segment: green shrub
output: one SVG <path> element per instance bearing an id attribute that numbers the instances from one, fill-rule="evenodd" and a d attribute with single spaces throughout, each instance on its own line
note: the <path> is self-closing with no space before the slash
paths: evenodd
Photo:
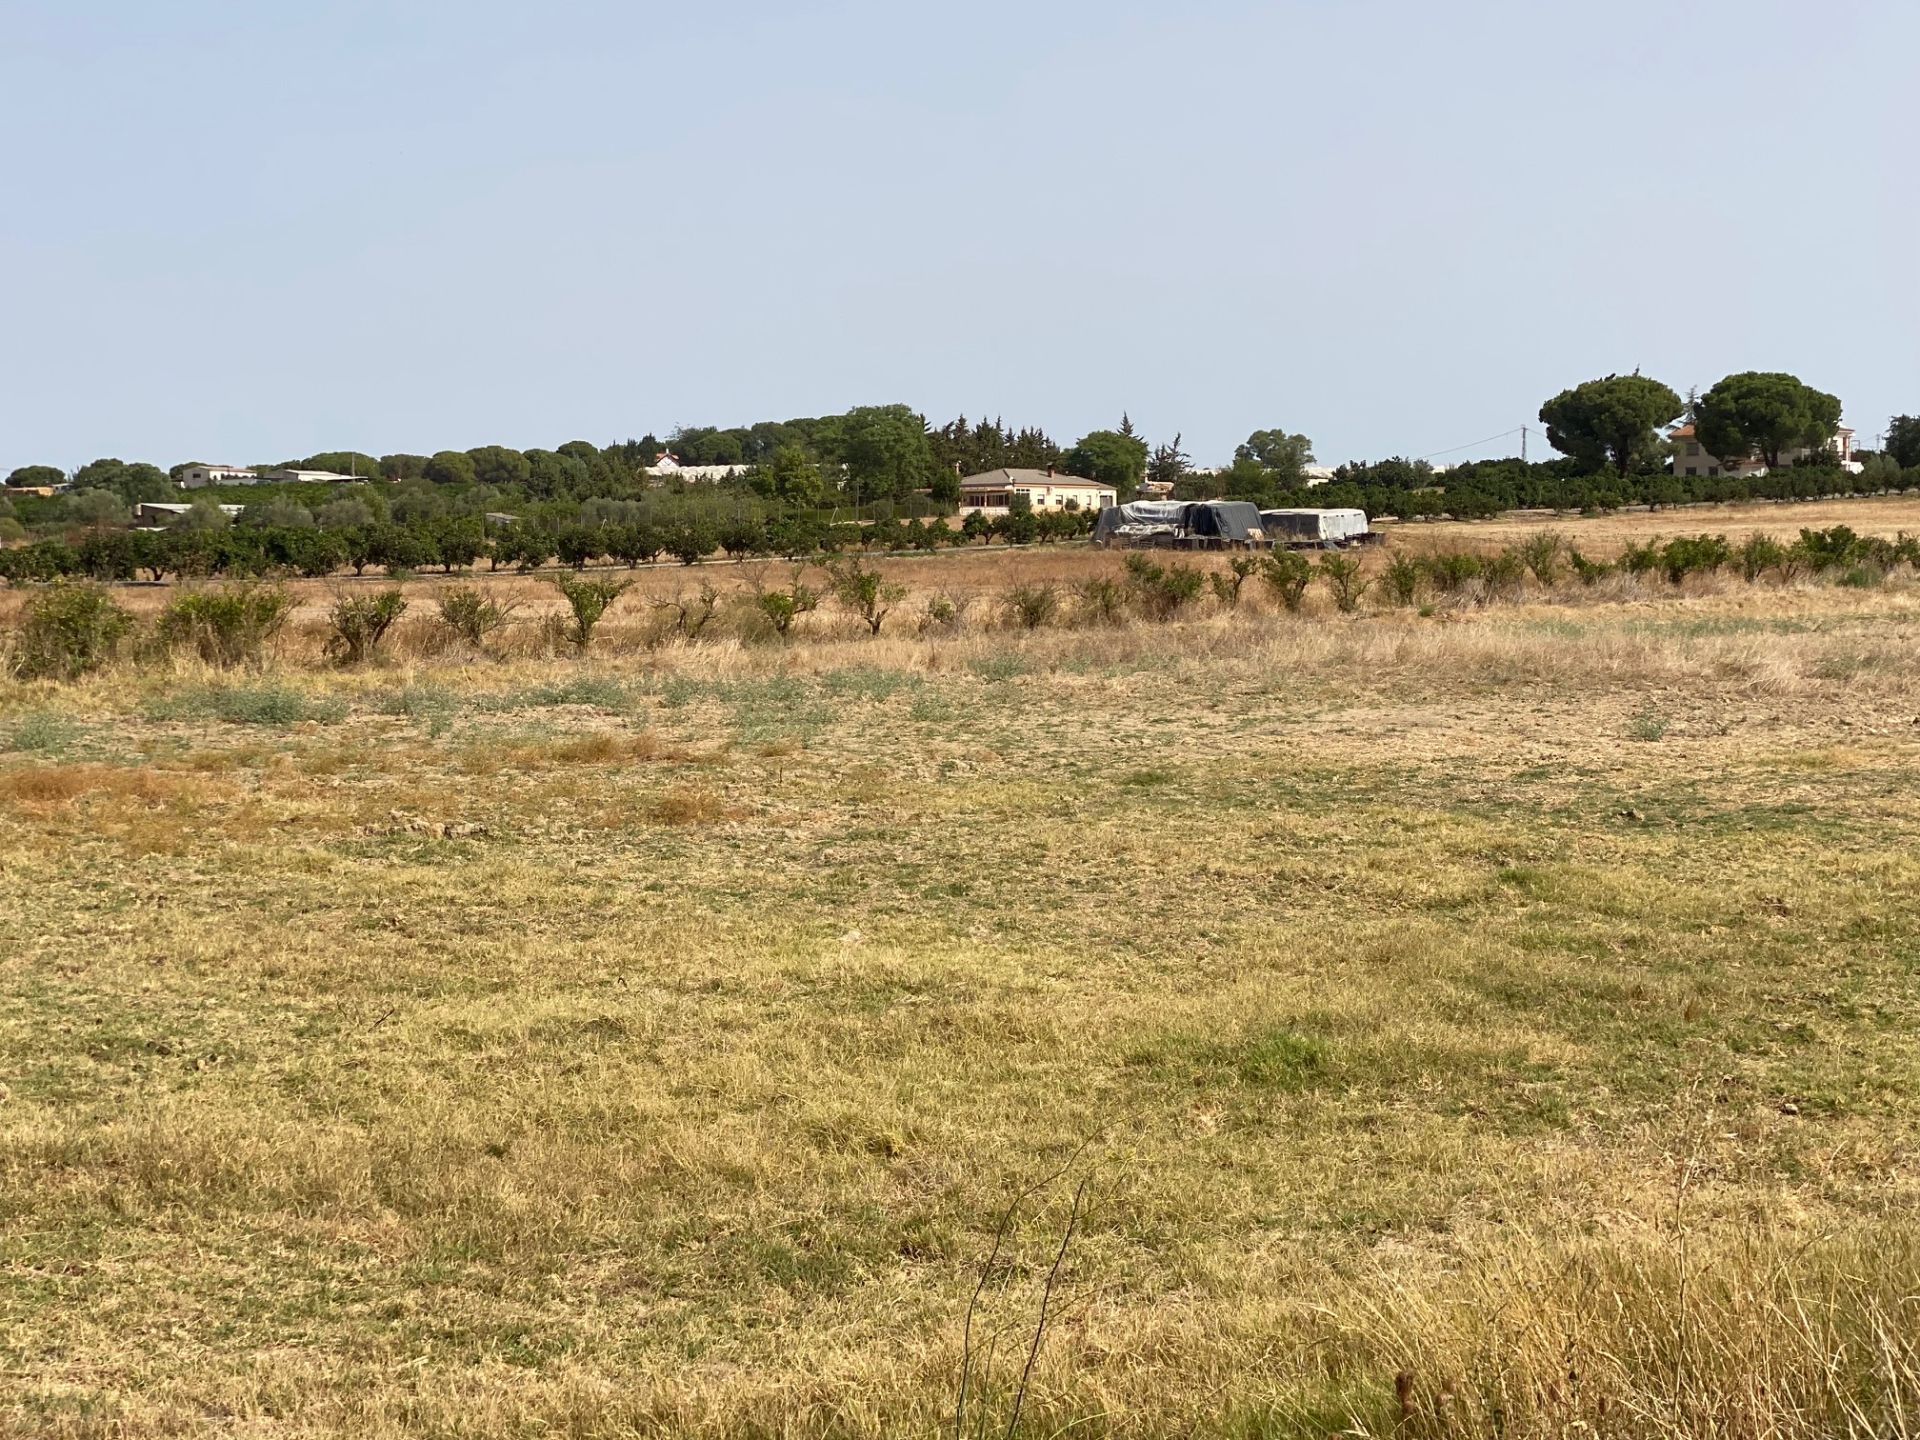
<path id="1" fill-rule="evenodd" d="M 1590 560 L 1575 548 L 1569 548 L 1567 555 L 1568 564 L 1582 585 L 1591 586 L 1613 573 L 1614 566 L 1606 562 Z"/>
<path id="2" fill-rule="evenodd" d="M 1318 568 L 1332 595 L 1338 610 L 1344 613 L 1356 612 L 1370 582 L 1363 579 L 1361 561 L 1351 556 L 1335 553 L 1327 553 L 1322 556 Z"/>
<path id="3" fill-rule="evenodd" d="M 1818 573 L 1851 564 L 1862 557 L 1861 539 L 1848 526 L 1842 525 L 1825 530 L 1802 529 L 1796 546 L 1808 570 Z"/>
<path id="4" fill-rule="evenodd" d="M 343 597 L 336 602 L 330 614 L 332 632 L 327 641 L 327 650 L 343 664 L 351 665 L 363 663 L 374 655 L 388 632 L 408 608 L 402 590 L 391 588 L 372 595 Z"/>
<path id="5" fill-rule="evenodd" d="M 1290 550 L 1277 550 L 1261 558 L 1260 578 L 1286 610 L 1292 612 L 1300 610 L 1313 575 L 1312 568 L 1305 558 Z"/>
<path id="6" fill-rule="evenodd" d="M 1680 537 L 1666 543 L 1660 552 L 1660 566 L 1671 583 L 1678 584 L 1690 573 L 1714 573 L 1734 559 L 1734 553 L 1723 536 L 1700 535 L 1693 537 Z"/>
<path id="7" fill-rule="evenodd" d="M 943 633 L 950 634 L 956 632 L 960 625 L 966 601 L 957 601 L 944 594 L 935 594 L 926 601 L 919 623 L 919 629 L 922 634 Z"/>
<path id="8" fill-rule="evenodd" d="M 1551 587 L 1556 581 L 1565 540 L 1555 531 L 1541 531 L 1526 537 L 1515 548 L 1526 567 L 1540 584 Z"/>
<path id="9" fill-rule="evenodd" d="M 1484 567 L 1480 556 L 1469 552 L 1446 552 L 1427 556 L 1424 563 L 1425 570 L 1435 590 L 1444 593 L 1457 593 L 1472 581 L 1481 577 Z"/>
<path id="10" fill-rule="evenodd" d="M 789 590 L 761 590 L 755 597 L 756 607 L 772 626 L 776 634 L 783 639 L 787 637 L 794 623 L 800 616 L 816 609 L 820 602 L 820 596 L 802 582 L 803 571 L 795 570 Z"/>
<path id="11" fill-rule="evenodd" d="M 1787 559 L 1787 548 L 1770 536 L 1757 533 L 1748 537 L 1734 554 L 1743 579 L 1750 583 L 1756 582 L 1770 570 L 1784 569 Z"/>
<path id="12" fill-rule="evenodd" d="M 1111 577 L 1099 576 L 1083 581 L 1077 587 L 1076 592 L 1080 603 L 1082 618 L 1093 623 L 1110 625 L 1119 623 L 1123 616 L 1126 602 L 1126 589 Z"/>
<path id="13" fill-rule="evenodd" d="M 440 622 L 459 639 L 476 648 L 483 646 L 488 636 L 503 628 L 509 621 L 515 606 L 510 602 L 504 605 L 486 597 L 478 587 L 466 585 L 445 586 L 437 595 Z"/>
<path id="14" fill-rule="evenodd" d="M 1125 562 L 1126 584 L 1129 597 L 1144 616 L 1156 620 L 1168 620 L 1198 598 L 1206 584 L 1202 572 L 1180 564 L 1161 565 L 1138 553 L 1127 555 Z"/>
<path id="15" fill-rule="evenodd" d="M 1059 595 L 1055 587 L 1048 584 L 1027 584 L 1013 587 L 1007 594 L 1006 601 L 1010 618 L 1020 629 L 1035 630 L 1051 622 L 1059 610 Z"/>
<path id="16" fill-rule="evenodd" d="M 8 667 L 21 679 L 69 680 L 97 669 L 112 660 L 133 624 L 132 617 L 116 604 L 104 587 L 84 582 L 61 581 L 32 596 L 24 605 Z"/>
<path id="17" fill-rule="evenodd" d="M 830 568 L 833 592 L 839 603 L 859 617 L 869 628 L 870 635 L 877 638 L 886 617 L 897 602 L 906 595 L 905 587 L 885 579 L 881 572 L 865 565 L 856 557 L 842 561 Z"/>
<path id="18" fill-rule="evenodd" d="M 1221 572 L 1209 572 L 1208 582 L 1216 597 L 1228 608 L 1237 608 L 1245 581 L 1258 570 L 1258 562 L 1253 556 L 1237 555 L 1229 558 L 1227 571 Z"/>
<path id="19" fill-rule="evenodd" d="M 226 668 L 261 662 L 266 645 L 280 632 L 295 606 L 291 596 L 281 586 L 244 581 L 213 589 L 194 591 L 176 596 L 162 612 L 155 631 L 163 644 L 171 648 L 190 647 L 207 663 Z"/>
<path id="20" fill-rule="evenodd" d="M 1661 567 L 1662 561 L 1662 545 L 1658 538 L 1641 543 L 1629 542 L 1623 549 L 1618 566 L 1627 573 L 1637 576 L 1648 574 Z"/>
<path id="21" fill-rule="evenodd" d="M 1423 577 L 1422 567 L 1414 557 L 1396 550 L 1390 557 L 1379 578 L 1381 587 L 1395 606 L 1410 607 L 1416 602 Z"/>
<path id="22" fill-rule="evenodd" d="M 1520 596 L 1528 569 L 1526 558 L 1518 548 L 1507 548 L 1484 560 L 1482 566 L 1482 578 L 1488 598 L 1516 599 Z"/>
<path id="23" fill-rule="evenodd" d="M 569 604 L 572 618 L 564 623 L 563 638 L 578 653 L 584 654 L 590 645 L 594 630 L 608 609 L 632 584 L 632 580 L 607 577 L 588 577 L 562 572 L 548 578 Z"/>

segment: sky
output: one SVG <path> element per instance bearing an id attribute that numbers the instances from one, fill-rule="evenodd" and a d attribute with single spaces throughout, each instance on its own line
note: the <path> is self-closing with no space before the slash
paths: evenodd
<path id="1" fill-rule="evenodd" d="M 965 7 L 840 0 L 305 0 L 0 0 L 0 470 L 97 458 L 273 462 L 344 447 L 379 453 L 622 438 L 904 401 L 932 419 L 994 414 L 1068 441 L 1121 418 L 1216 465 L 1256 428 L 1305 432 L 1320 460 L 1511 454 L 1545 398 L 1579 380 L 1638 368 L 1685 392 L 1738 370 L 1786 370 L 1840 396 L 1865 445 L 1893 413 L 1920 412 L 1920 208 L 1911 66 L 1920 44 L 1914 0 L 1612 0 L 1265 0 L 979 0 Z"/>

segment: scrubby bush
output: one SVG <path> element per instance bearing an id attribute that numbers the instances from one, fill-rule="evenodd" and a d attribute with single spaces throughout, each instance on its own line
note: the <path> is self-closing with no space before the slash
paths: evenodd
<path id="1" fill-rule="evenodd" d="M 1091 623 L 1110 625 L 1117 624 L 1123 618 L 1126 604 L 1126 591 L 1123 585 L 1110 576 L 1096 576 L 1081 582 L 1076 588 L 1081 618 Z"/>
<path id="2" fill-rule="evenodd" d="M 1447 594 L 1457 593 L 1482 575 L 1484 567 L 1479 555 L 1468 552 L 1443 552 L 1426 557 L 1424 568 L 1435 590 Z"/>
<path id="3" fill-rule="evenodd" d="M 343 664 L 351 665 L 363 663 L 375 654 L 386 635 L 407 609 L 408 604 L 400 588 L 391 588 L 372 595 L 346 596 L 339 599 L 330 612 L 331 633 L 327 641 L 327 650 Z"/>
<path id="4" fill-rule="evenodd" d="M 1569 548 L 1567 555 L 1568 564 L 1582 585 L 1592 586 L 1614 572 L 1614 566 L 1608 562 L 1591 560 L 1586 557 L 1576 548 Z"/>
<path id="5" fill-rule="evenodd" d="M 1363 578 L 1361 561 L 1351 556 L 1337 553 L 1327 553 L 1320 558 L 1319 574 L 1326 583 L 1338 610 L 1344 613 L 1356 612 L 1370 583 Z"/>
<path id="6" fill-rule="evenodd" d="M 820 602 L 820 595 L 802 582 L 803 571 L 796 569 L 787 590 L 760 590 L 755 597 L 756 607 L 772 626 L 776 634 L 784 639 L 788 636 L 794 623 L 800 616 L 816 609 Z"/>
<path id="7" fill-rule="evenodd" d="M 906 595 L 905 587 L 885 579 L 881 572 L 865 565 L 856 557 L 842 561 L 830 568 L 833 592 L 840 604 L 856 615 L 868 626 L 870 635 L 877 637 L 887 616 L 897 602 Z"/>
<path id="8" fill-rule="evenodd" d="M 718 613 L 719 591 L 709 582 L 703 580 L 692 593 L 677 589 L 671 597 L 653 602 L 655 609 L 666 617 L 666 625 L 654 632 L 648 643 L 653 644 L 669 637 L 692 641 L 697 638 Z"/>
<path id="9" fill-rule="evenodd" d="M 487 597 L 474 585 L 449 585 L 437 593 L 440 621 L 456 638 L 475 648 L 481 647 L 489 635 L 501 629 L 508 623 L 516 606 L 511 602 L 502 604 Z"/>
<path id="10" fill-rule="evenodd" d="M 1803 528 L 1795 547 L 1807 568 L 1816 574 L 1847 565 L 1861 558 L 1861 539 L 1848 526 L 1840 525 L 1824 530 Z"/>
<path id="11" fill-rule="evenodd" d="M 1051 584 L 1028 584 L 1013 587 L 1006 596 L 1008 616 L 1019 629 L 1034 630 L 1043 627 L 1055 618 L 1059 607 L 1059 593 Z"/>
<path id="12" fill-rule="evenodd" d="M 1515 547 L 1526 567 L 1540 584 L 1549 587 L 1555 585 L 1565 541 L 1556 531 L 1541 531 L 1528 536 Z"/>
<path id="13" fill-rule="evenodd" d="M 1300 610 L 1313 576 L 1312 568 L 1305 558 L 1289 550 L 1277 550 L 1261 558 L 1260 575 L 1263 582 L 1288 612 Z"/>
<path id="14" fill-rule="evenodd" d="M 1771 536 L 1757 533 L 1748 537 L 1734 554 L 1743 579 L 1749 583 L 1758 582 L 1769 570 L 1783 570 L 1787 559 L 1787 549 Z"/>
<path id="15" fill-rule="evenodd" d="M 1525 556 L 1519 549 L 1509 547 L 1483 560 L 1481 575 L 1487 599 L 1501 599 L 1514 600 L 1520 597 L 1529 568 Z"/>
<path id="16" fill-rule="evenodd" d="M 1658 538 L 1640 543 L 1628 542 L 1624 547 L 1618 563 L 1622 570 L 1636 576 L 1646 575 L 1660 568 L 1662 561 L 1662 545 Z"/>
<path id="17" fill-rule="evenodd" d="M 1211 572 L 1207 579 L 1216 597 L 1228 608 L 1237 608 L 1245 581 L 1258 570 L 1258 562 L 1253 556 L 1235 555 L 1228 559 L 1226 571 Z"/>
<path id="18" fill-rule="evenodd" d="M 562 572 L 549 578 L 568 603 L 572 617 L 565 622 L 562 637 L 577 653 L 584 654 L 590 645 L 594 630 L 608 609 L 631 586 L 632 580 L 606 577 L 588 577 Z"/>
<path id="19" fill-rule="evenodd" d="M 32 596 L 24 606 L 7 667 L 19 678 L 69 680 L 97 669 L 112 659 L 133 625 L 132 617 L 115 603 L 106 590 L 92 583 L 62 581 Z"/>
<path id="20" fill-rule="evenodd" d="M 1202 572 L 1180 564 L 1161 565 L 1138 553 L 1132 553 L 1125 558 L 1126 586 L 1130 599 L 1143 615 L 1152 620 L 1167 620 L 1198 598 L 1206 584 Z"/>
<path id="21" fill-rule="evenodd" d="M 927 600 L 921 614 L 918 628 L 922 634 L 955 633 L 959 628 L 967 602 L 965 599 L 957 600 L 945 594 L 935 594 Z"/>
<path id="22" fill-rule="evenodd" d="M 1671 583 L 1678 584 L 1692 573 L 1714 573 L 1734 559 L 1733 551 L 1723 536 L 1705 534 L 1692 537 L 1679 537 L 1666 543 L 1660 552 L 1660 566 Z"/>
<path id="23" fill-rule="evenodd" d="M 1395 551 L 1390 557 L 1379 578 L 1380 587 L 1394 606 L 1409 607 L 1415 603 L 1423 576 L 1422 569 L 1416 560 L 1405 552 Z"/>
<path id="24" fill-rule="evenodd" d="M 164 609 L 155 628 L 159 639 L 167 648 L 190 647 L 204 662 L 225 668 L 261 663 L 266 646 L 277 636 L 294 608 L 294 600 L 282 586 L 243 581 L 212 589 L 193 591 L 176 596 Z"/>

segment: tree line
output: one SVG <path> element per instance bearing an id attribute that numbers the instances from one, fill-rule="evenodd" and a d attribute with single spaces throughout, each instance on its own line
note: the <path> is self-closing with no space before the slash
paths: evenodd
<path id="1" fill-rule="evenodd" d="M 1425 461 L 1399 458 L 1342 465 L 1329 485 L 1307 485 L 1312 440 L 1283 426 L 1255 430 L 1221 470 L 1195 468 L 1179 434 L 1154 445 L 1127 418 L 1063 447 L 1038 427 L 962 417 L 936 427 L 905 404 L 857 407 L 842 414 L 729 428 L 694 427 L 598 446 L 581 439 L 527 452 L 496 445 L 424 455 L 327 451 L 274 467 L 319 470 L 389 482 L 345 491 L 321 486 L 219 487 L 200 492 L 182 527 L 203 531 L 225 523 L 216 501 L 242 503 L 246 528 L 342 530 L 395 528 L 424 536 L 450 517 L 511 513 L 534 531 L 646 519 L 661 529 L 753 523 L 790 527 L 809 514 L 822 524 L 953 513 L 960 476 L 1006 467 L 1052 468 L 1103 482 L 1128 499 L 1148 480 L 1179 499 L 1231 498 L 1272 506 L 1355 506 L 1378 516 L 1476 518 L 1519 507 L 1580 511 L 1758 498 L 1795 499 L 1909 488 L 1920 463 L 1920 418 L 1895 417 L 1883 452 L 1868 458 L 1865 475 L 1848 475 L 1824 455 L 1839 418 L 1839 401 L 1789 375 L 1747 372 L 1689 398 L 1648 376 L 1609 376 L 1572 387 L 1544 402 L 1539 415 L 1560 458 L 1530 464 L 1513 457 L 1436 470 Z M 183 469 L 103 457 L 76 471 L 71 492 L 54 497 L 0 499 L 0 543 L 63 530 L 127 526 L 134 504 L 180 498 L 175 482 Z M 1771 466 L 1769 475 L 1674 475 L 1665 426 L 1690 418 L 1698 444 L 1729 463 L 1758 456 Z M 684 464 L 738 466 L 737 473 L 717 483 L 689 483 L 646 473 L 670 449 Z M 25 466 L 8 477 L 15 488 L 65 483 L 55 466 Z M 1789 468 L 1779 462 L 1797 450 L 1806 452 Z"/>
<path id="2" fill-rule="evenodd" d="M 957 528 L 938 518 L 830 522 L 813 513 L 738 513 L 715 520 L 693 516 L 661 521 L 651 516 L 578 519 L 556 527 L 521 523 L 489 524 L 483 516 L 460 514 L 323 529 L 315 525 L 236 524 L 160 529 L 91 528 L 80 534 L 0 549 L 0 579 L 21 585 L 76 577 L 103 581 L 287 574 L 319 579 L 348 569 L 357 576 L 373 570 L 392 575 L 434 569 L 450 574 L 480 564 L 530 573 L 554 562 L 579 570 L 596 564 L 635 567 L 669 558 L 690 566 L 719 553 L 738 561 L 759 557 L 816 558 L 855 552 L 927 551 L 997 542 L 1014 545 L 1045 544 L 1085 536 L 1093 526 L 1094 512 L 1079 510 L 1035 512 L 1022 508 L 992 519 L 975 511 Z"/>

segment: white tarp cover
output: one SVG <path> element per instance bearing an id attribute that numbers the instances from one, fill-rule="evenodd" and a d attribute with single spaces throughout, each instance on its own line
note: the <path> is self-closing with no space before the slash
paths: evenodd
<path id="1" fill-rule="evenodd" d="M 1339 543 L 1365 536 L 1370 528 L 1367 513 L 1358 509 L 1282 509 L 1261 511 L 1263 528 L 1270 539 L 1321 543 Z"/>

